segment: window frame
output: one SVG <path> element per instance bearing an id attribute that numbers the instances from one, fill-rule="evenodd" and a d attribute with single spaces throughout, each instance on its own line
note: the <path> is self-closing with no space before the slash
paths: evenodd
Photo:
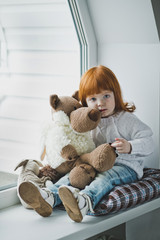
<path id="1" fill-rule="evenodd" d="M 85 71 L 92 67 L 97 65 L 98 56 L 97 49 L 98 49 L 97 44 L 96 36 L 94 30 L 90 17 L 87 1 L 88 0 L 82 0 L 84 1 L 78 0 L 68 0 L 68 4 L 72 15 L 72 17 L 76 31 L 80 46 L 80 57 L 81 57 L 80 61 L 81 67 L 80 65 L 81 75 L 83 75 Z"/>

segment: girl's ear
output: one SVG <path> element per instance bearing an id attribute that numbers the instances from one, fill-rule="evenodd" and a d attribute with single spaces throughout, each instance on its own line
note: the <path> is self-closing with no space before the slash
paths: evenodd
<path id="1" fill-rule="evenodd" d="M 79 91 L 77 89 L 77 92 L 76 90 L 72 96 L 74 98 L 78 101 L 80 101 L 79 98 Z"/>

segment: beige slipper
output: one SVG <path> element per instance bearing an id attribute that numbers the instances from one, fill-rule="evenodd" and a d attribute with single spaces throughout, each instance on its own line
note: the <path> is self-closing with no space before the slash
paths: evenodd
<path id="1" fill-rule="evenodd" d="M 71 187 L 69 186 L 61 186 L 59 189 L 59 195 L 66 210 L 69 216 L 73 221 L 77 222 L 81 222 L 84 216 L 88 210 L 88 203 L 83 209 L 79 209 L 78 202 L 78 200 L 79 190 Z"/>
<path id="2" fill-rule="evenodd" d="M 43 198 L 38 188 L 38 186 L 36 186 L 31 182 L 24 182 L 20 184 L 19 189 L 19 193 L 21 198 L 28 204 L 40 215 L 44 217 L 46 217 L 50 216 L 53 210 L 51 203 L 52 202 L 54 201 L 54 197 L 49 194 L 48 198 L 46 199 Z M 53 198 L 51 202 L 51 197 Z"/>

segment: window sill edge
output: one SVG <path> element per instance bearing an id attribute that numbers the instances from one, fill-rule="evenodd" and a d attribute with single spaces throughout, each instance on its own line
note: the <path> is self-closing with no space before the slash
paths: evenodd
<path id="1" fill-rule="evenodd" d="M 5 190 L 0 191 L 0 210 L 11 206 L 19 203 L 20 202 L 18 197 L 17 194 L 17 187 L 12 187 L 14 188 L 10 188 Z"/>

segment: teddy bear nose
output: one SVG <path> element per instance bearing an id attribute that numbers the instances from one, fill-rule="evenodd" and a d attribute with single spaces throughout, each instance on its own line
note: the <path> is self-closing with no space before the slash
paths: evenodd
<path id="1" fill-rule="evenodd" d="M 97 122 L 100 117 L 100 115 L 101 115 L 99 111 L 95 109 L 92 109 L 89 113 L 88 115 L 91 120 L 95 122 Z"/>

